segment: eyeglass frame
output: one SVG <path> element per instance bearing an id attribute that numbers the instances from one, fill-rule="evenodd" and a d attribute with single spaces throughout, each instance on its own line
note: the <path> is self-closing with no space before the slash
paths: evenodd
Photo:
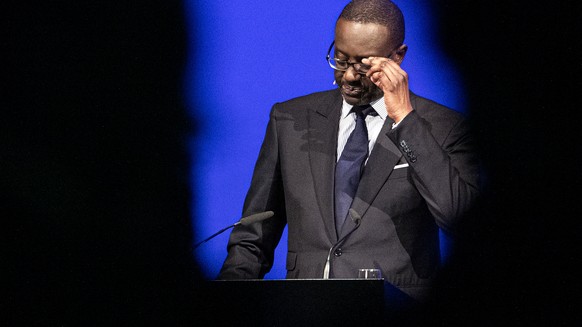
<path id="1" fill-rule="evenodd" d="M 355 65 L 362 65 L 369 66 L 359 62 L 352 63 L 346 60 L 341 60 L 337 58 L 333 57 L 334 61 L 337 61 L 344 62 L 348 65 L 346 69 L 340 69 L 332 65 L 330 61 L 331 59 L 330 53 L 335 44 L 335 40 L 333 40 L 329 48 L 326 56 L 326 60 L 331 68 L 337 71 L 341 71 L 345 72 L 346 71 L 351 67 L 353 67 L 356 72 L 361 75 L 366 75 L 367 71 L 365 72 L 361 72 L 357 69 L 356 69 Z M 395 49 L 391 51 L 387 58 L 391 58 L 390 57 L 396 48 Z"/>

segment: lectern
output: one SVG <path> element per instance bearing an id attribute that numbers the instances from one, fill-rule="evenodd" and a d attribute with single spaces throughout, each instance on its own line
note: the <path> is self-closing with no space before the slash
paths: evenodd
<path id="1" fill-rule="evenodd" d="M 200 288 L 202 303 L 197 310 L 200 314 L 200 320 L 204 325 L 215 326 L 364 326 L 382 322 L 385 304 L 385 284 L 383 280 L 375 279 L 290 279 L 288 280 L 245 280 L 223 281 L 207 281 Z"/>

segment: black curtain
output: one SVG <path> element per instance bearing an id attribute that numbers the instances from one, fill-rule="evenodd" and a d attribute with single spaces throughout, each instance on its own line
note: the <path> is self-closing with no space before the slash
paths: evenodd
<path id="1" fill-rule="evenodd" d="M 2 3 L 2 86 L 0 128 L 0 207 L 2 242 L 2 284 L 8 287 L 2 294 L 2 319 L 4 325 L 103 325 L 115 322 L 126 324 L 147 323 L 176 325 L 193 321 L 197 297 L 193 288 L 200 276 L 191 254 L 192 225 L 190 219 L 191 198 L 188 143 L 196 130 L 184 106 L 182 83 L 187 44 L 183 4 L 179 1 L 72 1 L 42 2 L 11 1 Z"/>
<path id="2" fill-rule="evenodd" d="M 516 1 L 442 1 L 438 14 L 442 25 L 440 42 L 459 66 L 468 92 L 469 113 L 483 160 L 484 192 L 481 202 L 468 216 L 464 237 L 455 249 L 454 254 L 440 281 L 441 288 L 435 295 L 425 317 L 428 325 L 471 325 L 488 326 L 502 324 L 562 325 L 582 321 L 575 305 L 579 286 L 578 253 L 581 210 L 580 189 L 582 182 L 581 168 L 579 78 L 580 68 L 579 5 L 572 1 L 546 2 Z"/>

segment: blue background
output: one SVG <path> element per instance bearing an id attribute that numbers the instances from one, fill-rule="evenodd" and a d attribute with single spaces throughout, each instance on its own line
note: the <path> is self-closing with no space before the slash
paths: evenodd
<path id="1" fill-rule="evenodd" d="M 325 61 L 326 50 L 333 39 L 335 22 L 342 9 L 348 1 L 292 1 L 277 2 L 258 0 L 240 2 L 199 0 L 186 2 L 185 7 L 189 36 L 189 56 L 185 76 L 185 91 L 187 105 L 191 114 L 197 121 L 197 133 L 192 139 L 190 149 L 193 165 L 191 179 L 193 194 L 192 218 L 195 243 L 239 219 L 268 119 L 269 111 L 274 103 L 317 91 L 332 89 L 333 73 Z M 466 112 L 462 78 L 452 62 L 446 57 L 438 41 L 438 15 L 434 15 L 435 1 L 395 1 L 404 13 L 406 24 L 405 43 L 410 47 L 402 66 L 409 75 L 410 90 L 461 112 Z M 216 277 L 226 256 L 227 231 L 197 249 L 194 254 L 201 267 L 205 278 L 212 279 Z M 276 252 L 274 268 L 264 278 L 277 279 L 285 277 L 285 261 L 287 236 L 285 232 Z"/>

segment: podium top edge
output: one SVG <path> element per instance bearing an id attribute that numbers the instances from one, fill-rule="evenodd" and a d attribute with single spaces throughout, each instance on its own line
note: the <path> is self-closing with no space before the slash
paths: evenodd
<path id="1" fill-rule="evenodd" d="M 339 279 L 341 278 L 326 279 L 320 278 L 318 279 L 242 279 L 220 280 L 209 280 L 209 282 L 252 282 L 283 282 L 281 281 L 288 282 L 297 282 L 314 281 L 319 282 L 326 281 L 324 282 L 345 281 L 384 281 L 384 278 L 378 279 L 353 278 L 347 278 Z"/>

